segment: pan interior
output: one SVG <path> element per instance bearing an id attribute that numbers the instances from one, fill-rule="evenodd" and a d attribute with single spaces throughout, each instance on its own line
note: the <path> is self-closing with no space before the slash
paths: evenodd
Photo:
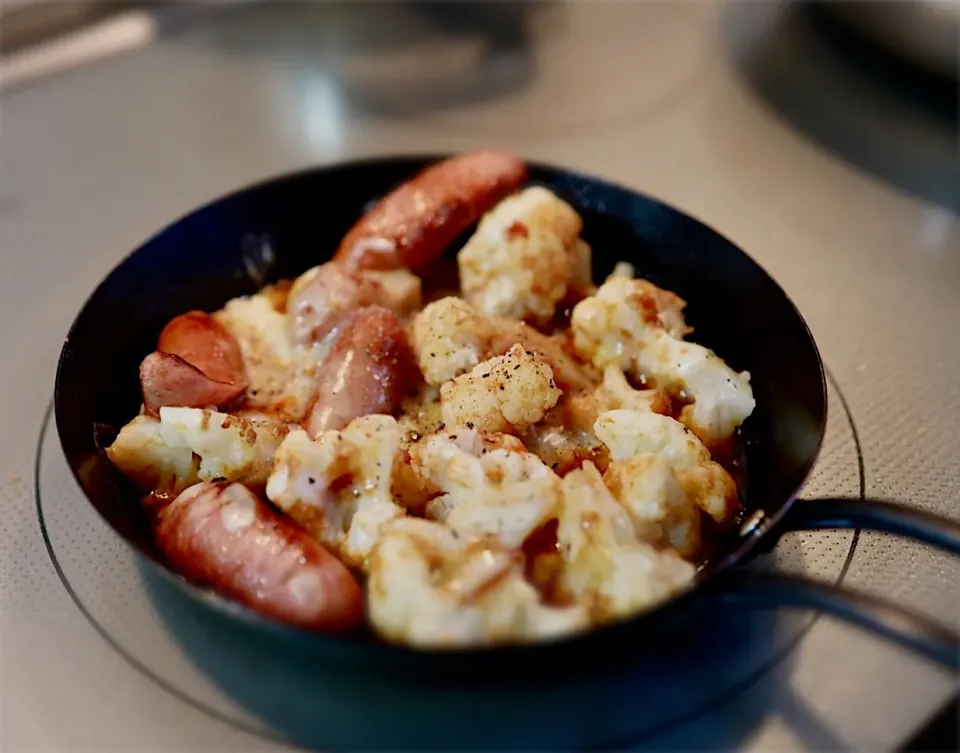
<path id="1" fill-rule="evenodd" d="M 62 351 L 55 392 L 56 424 L 68 463 L 91 503 L 120 535 L 155 562 L 161 562 L 136 493 L 114 471 L 102 450 L 140 408 L 138 365 L 153 348 L 160 330 L 173 317 L 190 309 L 215 310 L 231 298 L 255 292 L 266 283 L 292 277 L 328 259 L 347 230 L 374 199 L 434 159 L 413 157 L 352 163 L 295 174 L 240 191 L 197 210 L 160 232 L 116 267 L 90 297 L 72 327 Z M 736 370 L 748 370 L 758 406 L 741 431 L 744 477 L 740 495 L 748 512 L 759 509 L 772 518 L 788 503 L 811 469 L 824 432 L 826 395 L 819 355 L 804 322 L 780 287 L 749 257 L 715 231 L 670 207 L 607 182 L 548 167 L 531 165 L 531 180 L 546 184 L 577 207 L 584 219 L 583 238 L 593 247 L 594 279 L 602 279 L 620 259 L 634 263 L 639 275 L 684 297 L 694 340 L 713 349 Z M 733 551 L 739 543 L 733 536 L 720 544 L 719 555 Z"/>

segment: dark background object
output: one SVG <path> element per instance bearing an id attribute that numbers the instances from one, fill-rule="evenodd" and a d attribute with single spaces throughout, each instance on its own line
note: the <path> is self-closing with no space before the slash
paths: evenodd
<path id="1" fill-rule="evenodd" d="M 902 749 L 903 753 L 954 753 L 960 749 L 960 694 L 957 694 L 935 713 L 932 718 L 914 737 L 910 739 Z"/>
<path id="2" fill-rule="evenodd" d="M 743 79 L 770 110 L 802 134 L 858 170 L 910 194 L 956 212 L 960 210 L 960 163 L 957 159 L 958 104 L 956 76 L 916 64 L 894 54 L 839 19 L 844 15 L 867 17 L 889 3 L 842 3 L 840 8 L 817 2 L 761 3 L 751 0 L 734 0 L 725 9 L 723 26 L 729 54 Z"/>
<path id="3" fill-rule="evenodd" d="M 758 408 L 743 429 L 747 476 L 743 491 L 750 523 L 723 543 L 720 556 L 705 569 L 702 587 L 646 614 L 569 640 L 492 651 L 420 652 L 356 640 L 308 634 L 269 621 L 205 589 L 196 588 L 167 570 L 154 549 L 138 498 L 117 477 L 100 449 L 139 408 L 137 366 L 168 319 L 191 308 L 215 310 L 231 297 L 252 293 L 267 281 L 291 277 L 327 259 L 366 204 L 438 157 L 409 157 L 348 163 L 287 176 L 232 194 L 181 219 L 151 239 L 110 274 L 84 306 L 63 347 L 55 396 L 57 425 L 68 462 L 90 500 L 111 525 L 170 583 L 231 620 L 284 637 L 319 661 L 443 679 L 466 683 L 512 677 L 550 665 L 565 673 L 622 661 L 624 655 L 663 637 L 719 597 L 739 603 L 822 608 L 877 631 L 948 665 L 956 665 L 957 637 L 950 631 L 892 606 L 829 586 L 778 576 L 752 577 L 735 567 L 770 545 L 788 528 L 869 526 L 898 531 L 960 552 L 960 526 L 907 509 L 845 500 L 790 503 L 814 462 L 824 430 L 825 386 L 817 349 L 799 313 L 776 283 L 742 251 L 705 225 L 657 201 L 603 181 L 550 167 L 533 165 L 530 174 L 575 204 L 585 218 L 584 238 L 595 247 L 595 276 L 602 277 L 620 258 L 633 262 L 641 275 L 684 296 L 699 341 L 721 353 L 734 368 L 750 370 Z"/>

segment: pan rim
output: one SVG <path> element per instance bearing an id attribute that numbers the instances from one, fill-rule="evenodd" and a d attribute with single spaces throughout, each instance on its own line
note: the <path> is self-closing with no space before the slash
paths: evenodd
<path id="1" fill-rule="evenodd" d="M 398 643 L 362 641 L 352 636 L 311 631 L 273 619 L 211 588 L 197 585 L 148 553 L 115 527 L 88 495 L 75 464 L 68 461 L 71 473 L 85 499 L 129 550 L 156 575 L 188 596 L 192 601 L 240 623 L 287 638 L 321 644 L 350 653 L 414 660 L 477 661 L 493 656 L 502 657 L 552 652 L 581 645 L 586 641 L 649 624 L 683 608 L 721 581 L 728 572 L 751 557 L 796 501 L 821 452 L 825 434 L 828 404 L 825 368 L 817 342 L 798 307 L 774 277 L 747 252 L 706 221 L 658 198 L 608 179 L 550 163 L 524 159 L 530 171 L 560 174 L 579 182 L 640 198 L 704 229 L 728 244 L 746 259 L 776 288 L 802 326 L 816 361 L 822 417 L 816 444 L 796 484 L 774 513 L 763 518 L 739 544 L 709 566 L 707 574 L 699 573 L 690 586 L 650 609 L 569 634 L 527 642 L 459 647 L 416 647 Z M 66 451 L 62 405 L 65 388 L 62 380 L 72 336 L 103 287 L 130 259 L 183 221 L 214 206 L 262 190 L 324 174 L 409 164 L 411 172 L 454 155 L 450 153 L 413 152 L 372 155 L 311 166 L 270 176 L 215 197 L 177 216 L 124 255 L 100 280 L 78 310 L 62 343 L 54 383 L 54 417 L 61 448 Z"/>

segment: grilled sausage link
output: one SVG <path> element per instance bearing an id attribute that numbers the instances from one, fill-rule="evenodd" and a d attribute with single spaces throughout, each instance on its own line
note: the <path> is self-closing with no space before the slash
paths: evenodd
<path id="1" fill-rule="evenodd" d="M 434 262 L 452 242 L 501 200 L 521 186 L 527 176 L 526 164 L 519 157 L 503 152 L 484 150 L 462 154 L 429 167 L 395 189 L 368 211 L 343 239 L 334 258 L 363 269 L 390 269 L 406 267 L 416 271 Z"/>
<path id="2" fill-rule="evenodd" d="M 317 397 L 307 421 L 307 433 L 314 438 L 324 431 L 341 429 L 357 417 L 373 414 L 392 414 L 399 408 L 415 366 L 414 358 L 403 326 L 396 314 L 381 307 L 368 307 L 361 310 L 343 327 L 328 356 L 320 367 Z"/>
<path id="3" fill-rule="evenodd" d="M 184 576 L 207 584 L 266 615 L 292 625 L 326 631 L 346 630 L 359 624 L 363 616 L 363 594 L 354 577 L 338 559 L 294 524 L 276 512 L 240 483 L 201 482 L 186 490 L 161 512 L 157 532 L 157 542 L 164 554 Z"/>
<path id="4" fill-rule="evenodd" d="M 234 337 L 212 317 L 200 311 L 193 311 L 174 318 L 164 327 L 158 339 L 157 350 L 145 358 L 140 367 L 141 390 L 147 411 L 154 414 L 163 406 L 198 407 L 222 407 L 234 401 L 244 393 L 248 383 L 241 349 Z"/>

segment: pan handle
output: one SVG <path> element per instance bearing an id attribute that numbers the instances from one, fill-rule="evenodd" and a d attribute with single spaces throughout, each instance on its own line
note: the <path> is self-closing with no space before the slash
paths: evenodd
<path id="1" fill-rule="evenodd" d="M 860 528 L 891 533 L 914 539 L 945 550 L 955 555 L 960 555 L 960 522 L 938 516 L 900 504 L 886 501 L 842 498 L 820 498 L 816 499 L 798 499 L 789 509 L 778 527 L 782 531 L 833 528 Z"/>
<path id="2" fill-rule="evenodd" d="M 818 610 L 844 620 L 890 640 L 955 672 L 960 670 L 960 635 L 955 629 L 877 597 L 838 586 L 791 575 L 741 571 L 732 575 L 723 588 L 722 597 L 725 601 L 756 608 L 788 607 Z M 862 528 L 894 533 L 927 543 L 954 554 L 960 554 L 960 526 L 957 522 L 891 502 L 836 498 L 830 499 L 797 500 L 781 521 L 772 537 L 790 530 L 834 528 Z"/>

